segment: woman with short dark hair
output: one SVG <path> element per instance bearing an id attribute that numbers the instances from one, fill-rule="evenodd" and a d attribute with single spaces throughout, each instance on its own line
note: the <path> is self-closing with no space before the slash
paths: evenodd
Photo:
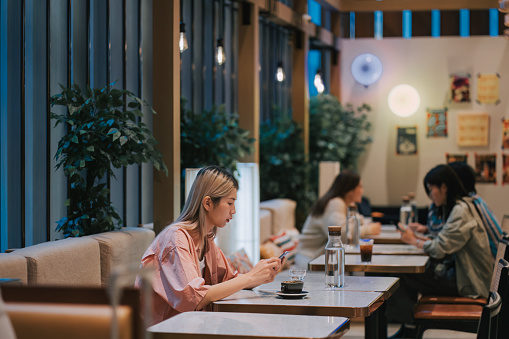
<path id="1" fill-rule="evenodd" d="M 410 228 L 400 234 L 402 241 L 423 249 L 430 257 L 430 262 L 424 274 L 409 274 L 401 275 L 400 287 L 387 303 L 387 317 L 389 321 L 411 324 L 413 320 L 413 308 L 417 300 L 417 294 L 461 296 L 475 298 L 488 296 L 493 262 L 489 247 L 489 241 L 481 219 L 477 212 L 472 200 L 468 195 L 456 174 L 449 165 L 438 165 L 429 171 L 424 178 L 424 187 L 430 198 L 437 207 L 440 214 L 445 222 L 440 232 L 433 238 L 418 236 Z"/>

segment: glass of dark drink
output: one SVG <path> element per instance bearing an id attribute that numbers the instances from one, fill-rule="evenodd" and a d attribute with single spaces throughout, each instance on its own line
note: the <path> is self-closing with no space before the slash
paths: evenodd
<path id="1" fill-rule="evenodd" d="M 372 258 L 372 252 L 374 239 L 360 239 L 360 249 L 361 261 L 364 262 L 371 262 Z"/>

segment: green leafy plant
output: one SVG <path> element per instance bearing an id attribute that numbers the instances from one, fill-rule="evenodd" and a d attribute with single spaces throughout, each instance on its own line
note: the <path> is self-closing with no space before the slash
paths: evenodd
<path id="1" fill-rule="evenodd" d="M 226 168 L 233 173 L 240 159 L 254 152 L 254 148 L 253 144 L 255 139 L 248 136 L 250 132 L 239 127 L 239 118 L 237 114 L 225 112 L 224 106 L 214 107 L 199 114 L 193 112 L 186 108 L 186 99 L 181 97 L 181 156 L 182 180 L 184 180 L 184 172 L 186 168 L 198 168 L 210 165 L 218 165 Z"/>
<path id="2" fill-rule="evenodd" d="M 113 169 L 134 164 L 151 162 L 156 169 L 164 171 L 168 176 L 168 170 L 162 159 L 162 154 L 154 147 L 157 143 L 151 132 L 140 119 L 143 115 L 141 109 L 146 103 L 129 91 L 113 89 L 114 83 L 100 89 L 89 89 L 84 94 L 78 85 L 73 85 L 69 88 L 60 85 L 62 92 L 51 97 L 50 102 L 52 107 L 58 105 L 67 107 L 67 112 L 62 114 L 51 113 L 51 118 L 56 120 L 55 126 L 65 124 L 69 130 L 59 142 L 55 158 L 57 162 L 56 169 L 62 167 L 69 181 L 69 198 L 66 202 L 68 209 L 68 215 L 57 222 L 57 231 L 62 231 L 66 237 L 75 237 L 109 231 L 121 226 L 122 220 L 109 200 L 109 190 L 104 182 L 105 176 L 115 177 Z"/>
<path id="3" fill-rule="evenodd" d="M 311 164 L 312 189 L 317 191 L 318 183 L 318 165 L 320 161 L 339 161 L 342 169 L 357 169 L 358 157 L 365 151 L 366 145 L 373 141 L 369 133 L 371 127 L 367 114 L 372 109 L 366 104 L 355 108 L 350 104 L 343 106 L 334 95 L 326 94 L 322 94 L 311 98 L 310 103 L 309 146 L 309 160 Z"/>
<path id="4" fill-rule="evenodd" d="M 304 145 L 302 137 L 302 129 L 296 122 L 289 118 L 283 117 L 267 122 L 261 125 L 260 134 L 260 177 L 261 189 L 260 196 L 262 201 L 277 198 L 288 198 L 296 201 L 298 205 L 296 213 L 296 221 L 297 227 L 300 227 L 303 223 L 311 203 L 317 197 L 308 188 L 309 167 L 304 152 Z"/>

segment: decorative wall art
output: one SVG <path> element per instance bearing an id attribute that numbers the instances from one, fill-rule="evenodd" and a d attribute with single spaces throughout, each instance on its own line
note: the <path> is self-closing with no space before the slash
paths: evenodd
<path id="1" fill-rule="evenodd" d="M 496 184 L 496 154 L 482 154 L 484 155 L 475 154 L 475 161 L 476 183 L 492 183 Z"/>
<path id="2" fill-rule="evenodd" d="M 457 103 L 465 103 L 471 102 L 470 95 L 470 79 L 471 75 L 468 73 L 456 73 L 450 75 L 449 80 L 450 78 L 450 95 L 451 93 L 450 101 Z"/>
<path id="3" fill-rule="evenodd" d="M 499 84 L 500 76 L 497 74 L 477 74 L 477 102 L 481 104 L 500 104 L 499 93 Z"/>
<path id="4" fill-rule="evenodd" d="M 413 155 L 417 154 L 417 126 L 411 127 L 397 127 L 397 142 L 396 151 L 397 155 Z"/>
<path id="5" fill-rule="evenodd" d="M 502 184 L 509 184 L 509 154 L 503 154 L 502 157 L 502 168 L 503 166 L 502 173 L 503 173 L 502 178 Z"/>
<path id="6" fill-rule="evenodd" d="M 428 108 L 426 113 L 427 119 L 427 137 L 448 137 L 447 122 L 447 108 L 443 108 L 431 109 Z"/>
<path id="7" fill-rule="evenodd" d="M 446 153 L 446 163 L 458 162 L 462 162 L 467 163 L 468 158 L 468 154 L 452 154 Z"/>
<path id="8" fill-rule="evenodd" d="M 458 146 L 488 146 L 489 136 L 489 113 L 476 113 L 474 114 L 468 113 L 466 114 L 457 114 L 457 142 Z"/>
<path id="9" fill-rule="evenodd" d="M 503 117 L 502 122 L 502 149 L 505 150 L 509 150 L 509 119 L 504 119 Z"/>
<path id="10" fill-rule="evenodd" d="M 382 63 L 378 57 L 370 53 L 364 53 L 359 55 L 354 59 L 352 63 L 351 68 L 352 75 L 357 82 L 367 87 L 377 82 L 380 78 L 382 74 L 383 70 Z"/>

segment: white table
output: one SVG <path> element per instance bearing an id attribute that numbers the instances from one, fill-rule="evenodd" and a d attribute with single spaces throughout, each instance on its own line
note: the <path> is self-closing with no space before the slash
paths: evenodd
<path id="1" fill-rule="evenodd" d="M 349 319 L 342 317 L 313 316 L 297 315 L 268 314 L 235 313 L 225 312 L 184 312 L 146 329 L 152 333 L 154 339 L 181 338 L 223 338 L 227 336 L 234 338 L 334 338 L 341 338 L 348 330 L 350 326 Z"/>
<path id="2" fill-rule="evenodd" d="M 412 245 L 406 244 L 373 244 L 373 255 L 428 255 L 424 250 Z M 360 248 L 346 245 L 345 248 L 345 254 L 355 254 L 360 255 Z"/>
<path id="3" fill-rule="evenodd" d="M 345 254 L 345 271 L 350 272 L 362 272 L 385 273 L 424 273 L 426 265 L 429 259 L 429 256 L 411 255 L 372 255 L 372 261 L 368 263 L 360 261 L 360 255 L 352 254 Z M 308 263 L 308 270 L 313 271 L 325 271 L 325 255 L 321 255 Z"/>

